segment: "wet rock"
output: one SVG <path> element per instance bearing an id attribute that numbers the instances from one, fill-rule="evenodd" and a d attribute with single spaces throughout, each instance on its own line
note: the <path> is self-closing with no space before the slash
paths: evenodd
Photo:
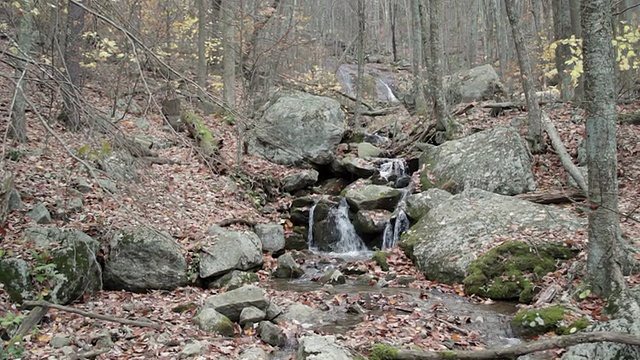
<path id="1" fill-rule="evenodd" d="M 344 190 L 344 195 L 351 208 L 358 210 L 365 210 L 382 209 L 390 211 L 393 211 L 398 204 L 403 194 L 400 190 L 391 187 L 379 185 L 366 185 L 352 184 Z"/>
<path id="2" fill-rule="evenodd" d="M 296 322 L 300 324 L 318 324 L 323 322 L 326 317 L 324 312 L 318 309 L 311 307 L 307 305 L 299 304 L 292 304 L 286 311 L 276 318 L 276 320 L 281 321 L 292 322 Z"/>
<path id="3" fill-rule="evenodd" d="M 110 243 L 111 249 L 110 254 L 105 263 L 104 278 L 105 288 L 115 290 L 126 290 L 140 292 L 156 289 L 171 290 L 187 284 L 187 264 L 180 248 L 170 236 L 148 227 L 130 227 L 118 231 L 112 238 Z"/>
<path id="4" fill-rule="evenodd" d="M 332 269 L 332 270 L 322 276 L 318 279 L 318 282 L 325 284 L 344 284 L 346 283 L 346 279 L 344 275 L 337 269 Z"/>
<path id="5" fill-rule="evenodd" d="M 352 358 L 348 352 L 343 348 L 335 343 L 335 336 L 306 335 L 300 339 L 300 346 L 297 355 L 297 359 L 304 360 L 352 360 Z"/>
<path id="6" fill-rule="evenodd" d="M 204 307 L 199 314 L 193 318 L 194 322 L 201 330 L 212 333 L 217 333 L 224 336 L 233 336 L 235 333 L 233 322 L 227 317 L 212 308 Z"/>
<path id="7" fill-rule="evenodd" d="M 373 281 L 374 282 L 376 278 L 374 275 L 368 274 L 361 274 L 363 275 L 359 275 L 355 280 L 355 284 L 362 285 L 371 285 Z"/>
<path id="8" fill-rule="evenodd" d="M 350 183 L 346 179 L 342 178 L 332 178 L 322 182 L 318 189 L 320 194 L 323 194 L 335 196 L 340 195 L 341 191 Z"/>
<path id="9" fill-rule="evenodd" d="M 357 232 L 361 234 L 379 234 L 383 233 L 387 224 L 391 217 L 392 213 L 386 210 L 362 210 L 357 212 L 354 220 L 353 221 L 353 225 Z"/>
<path id="10" fill-rule="evenodd" d="M 277 278 L 281 278 L 290 279 L 297 278 L 301 277 L 304 273 L 304 271 L 291 255 L 289 252 L 280 256 L 277 261 L 278 265 L 273 275 Z"/>
<path id="11" fill-rule="evenodd" d="M 454 194 L 470 188 L 477 188 L 504 195 L 514 195 L 535 190 L 536 186 L 531 168 L 532 157 L 524 140 L 516 129 L 510 128 L 496 128 L 483 131 L 455 141 L 449 141 L 437 147 L 428 145 L 420 158 L 420 164 L 424 167 L 420 174 L 420 179 L 423 190 L 440 187 Z"/>
<path id="12" fill-rule="evenodd" d="M 404 275 L 406 276 L 399 276 L 396 278 L 396 282 L 400 285 L 408 285 L 416 281 L 417 280 L 416 277 L 412 276 L 408 276 Z"/>
<path id="13" fill-rule="evenodd" d="M 246 285 L 242 287 L 223 293 L 211 296 L 205 300 L 205 308 L 211 308 L 226 316 L 232 321 L 238 321 L 242 310 L 247 307 L 255 307 L 259 309 L 266 309 L 269 303 L 266 297 L 263 289 L 253 285 Z"/>
<path id="14" fill-rule="evenodd" d="M 258 327 L 258 333 L 261 339 L 266 343 L 273 346 L 281 347 L 285 345 L 286 339 L 283 329 L 269 321 L 261 321 Z"/>
<path id="15" fill-rule="evenodd" d="M 262 245 L 262 250 L 274 254 L 280 253 L 284 250 L 285 244 L 284 230 L 282 226 L 278 224 L 259 224 L 255 226 L 254 231 L 261 241 Z"/>

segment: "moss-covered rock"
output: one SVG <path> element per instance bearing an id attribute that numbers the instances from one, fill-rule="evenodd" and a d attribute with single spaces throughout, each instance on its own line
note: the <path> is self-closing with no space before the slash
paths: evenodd
<path id="1" fill-rule="evenodd" d="M 382 251 L 376 251 L 372 256 L 372 260 L 376 262 L 384 272 L 389 270 L 389 266 L 387 262 L 387 257 L 390 255 L 386 252 Z"/>
<path id="2" fill-rule="evenodd" d="M 369 356 L 369 360 L 392 360 L 397 358 L 398 349 L 394 347 L 382 344 L 374 344 L 371 349 L 371 352 Z"/>
<path id="3" fill-rule="evenodd" d="M 543 334 L 552 331 L 559 331 L 562 327 L 562 322 L 567 311 L 567 310 L 564 306 L 557 305 L 539 309 L 528 309 L 518 312 L 511 322 L 511 327 L 515 334 L 526 337 L 530 337 Z"/>
<path id="4" fill-rule="evenodd" d="M 12 302 L 21 303 L 25 300 L 30 300 L 34 297 L 32 291 L 32 286 L 29 266 L 26 261 L 16 258 L 8 258 L 4 259 L 0 259 L 0 283 L 4 284 L 5 289 L 9 295 Z"/>
<path id="5" fill-rule="evenodd" d="M 469 295 L 477 295 L 498 300 L 512 300 L 517 299 L 523 303 L 529 303 L 533 298 L 536 292 L 534 288 L 536 281 L 540 280 L 544 275 L 555 270 L 557 262 L 568 259 L 574 256 L 573 251 L 562 244 L 551 243 L 540 245 L 534 249 L 527 243 L 516 241 L 511 241 L 503 244 L 491 250 L 474 261 L 469 268 L 468 276 L 464 279 L 465 293 Z"/>

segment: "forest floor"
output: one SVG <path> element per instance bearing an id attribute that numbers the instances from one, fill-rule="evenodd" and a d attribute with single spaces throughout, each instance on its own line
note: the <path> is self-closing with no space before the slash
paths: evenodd
<path id="1" fill-rule="evenodd" d="M 194 154 L 192 141 L 183 135 L 163 130 L 163 117 L 154 109 L 143 116 L 151 125 L 143 131 L 128 116 L 118 123 L 121 131 L 177 142 L 177 146 L 157 150 L 160 156 L 180 162 L 176 164 L 153 165 L 139 169 L 140 181 L 136 183 L 118 183 L 120 190 L 117 194 L 104 193 L 71 154 L 77 155 L 84 146 L 99 152 L 105 139 L 85 131 L 70 133 L 54 120 L 58 111 L 44 94 L 34 92 L 30 95 L 40 108 L 28 111 L 28 143 L 15 144 L 6 137 L 13 86 L 2 77 L 0 81 L 1 117 L 0 132 L 4 135 L 2 158 L 5 168 L 15 174 L 15 185 L 28 209 L 40 201 L 52 209 L 69 201 L 68 189 L 77 176 L 84 176 L 95 190 L 85 195 L 83 209 L 64 220 L 56 220 L 49 226 L 86 231 L 89 235 L 104 234 L 114 228 L 133 225 L 145 225 L 168 231 L 183 248 L 186 254 L 192 254 L 209 226 L 229 218 L 245 218 L 257 223 L 281 223 L 291 231 L 277 209 L 287 209 L 291 198 L 282 193 L 271 212 L 261 212 L 254 207 L 250 191 L 240 183 L 243 179 L 213 174 Z M 275 350 L 261 341 L 252 329 L 237 329 L 237 336 L 230 338 L 204 333 L 191 320 L 208 297 L 220 290 L 186 287 L 171 291 L 158 291 L 142 294 L 114 291 L 101 291 L 72 305 L 78 309 L 124 318 L 144 318 L 164 325 L 162 330 L 140 327 L 129 327 L 88 318 L 72 313 L 51 309 L 37 329 L 24 339 L 22 359 L 60 358 L 60 350 L 51 346 L 50 341 L 56 337 L 68 337 L 89 344 L 106 330 L 111 333 L 114 344 L 110 351 L 97 357 L 107 359 L 175 359 L 186 344 L 196 339 L 207 342 L 208 350 L 201 359 L 236 358 L 241 350 L 250 346 L 259 346 L 270 352 Z M 459 349 L 478 349 L 484 346 L 473 332 L 461 333 L 448 321 L 426 320 L 416 313 L 383 311 L 377 316 L 368 316 L 351 330 L 337 336 L 337 341 L 354 352 L 366 355 L 374 342 L 381 342 L 407 348 L 417 346 L 424 349 L 441 350 L 447 346 Z M 638 208 L 640 204 L 640 126 L 620 124 L 618 136 L 618 155 L 622 228 L 626 239 L 639 243 L 640 231 Z M 267 290 L 272 300 L 284 308 L 295 302 L 321 308 L 342 306 L 360 301 L 359 294 L 336 295 L 326 290 L 303 292 Z M 584 132 L 584 114 L 567 104 L 558 104 L 547 109 L 565 144 L 574 157 L 577 142 Z M 2 233 L 0 249 L 4 254 L 16 254 L 26 259 L 34 258 L 33 251 L 19 242 L 24 229 L 37 225 L 26 216 L 26 210 L 12 212 Z M 555 152 L 551 148 L 544 154 L 534 156 L 534 169 L 538 190 L 564 188 L 566 175 Z M 443 292 L 464 296 L 462 286 L 448 286 L 425 280 L 401 251 L 395 248 L 389 262 L 391 272 L 416 276 L 419 280 L 407 286 L 417 289 L 438 289 Z M 220 118 L 205 117 L 206 123 L 225 139 L 221 157 L 233 168 L 236 150 L 235 127 Z M 250 177 L 269 176 L 280 178 L 294 170 L 251 156 L 243 156 L 242 170 Z M 509 124 L 514 116 L 527 116 L 516 111 L 496 118 L 489 117 L 488 112 L 477 110 L 460 118 L 468 127 L 487 128 Z M 574 306 L 595 319 L 602 319 L 602 302 L 591 295 L 582 301 L 572 300 Z M 379 309 L 412 308 L 401 295 L 386 296 L 382 294 L 375 301 Z M 15 304 L 11 304 L 5 291 L 0 286 L 0 320 L 21 313 Z M 572 263 L 567 263 L 557 272 L 546 277 L 545 283 L 569 287 L 564 277 Z M 95 91 L 85 95 L 93 105 L 107 113 L 112 101 Z M 265 255 L 265 267 L 257 273 L 266 287 L 275 262 Z M 290 337 L 311 331 L 297 324 L 282 324 Z M 586 204 L 574 203 L 563 206 L 583 217 Z M 373 262 L 364 261 L 360 264 L 379 276 L 384 273 Z M 574 241 L 586 249 L 587 232 L 576 233 Z M 634 112 L 640 110 L 637 105 L 620 108 L 620 112 Z M 178 305 L 190 305 L 185 312 L 176 312 Z M 574 261 L 584 261 L 587 255 L 584 250 Z M 49 122 L 47 126 L 35 115 L 39 113 Z M 628 282 L 639 283 L 638 277 L 629 277 Z"/>

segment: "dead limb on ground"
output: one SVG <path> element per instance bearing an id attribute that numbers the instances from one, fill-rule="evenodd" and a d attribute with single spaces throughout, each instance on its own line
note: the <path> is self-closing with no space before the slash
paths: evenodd
<path id="1" fill-rule="evenodd" d="M 560 336 L 548 339 L 524 343 L 518 345 L 496 349 L 455 351 L 450 350 L 440 351 L 398 350 L 394 355 L 387 353 L 385 359 L 406 360 L 457 359 L 474 359 L 478 360 L 487 359 L 509 359 L 539 351 L 549 350 L 559 348 L 564 348 L 583 343 L 606 342 L 612 342 L 630 345 L 640 346 L 640 336 L 622 333 L 608 332 L 591 332 Z"/>
<path id="2" fill-rule="evenodd" d="M 22 337 L 31 331 L 40 321 L 48 311 L 49 308 L 53 308 L 59 310 L 78 314 L 86 317 L 128 325 L 144 327 L 150 327 L 158 330 L 162 329 L 162 325 L 153 322 L 132 320 L 106 315 L 98 314 L 77 309 L 72 307 L 55 304 L 45 301 L 25 301 L 22 306 L 29 307 L 33 307 L 28 317 L 22 323 L 12 338 L 16 339 Z"/>

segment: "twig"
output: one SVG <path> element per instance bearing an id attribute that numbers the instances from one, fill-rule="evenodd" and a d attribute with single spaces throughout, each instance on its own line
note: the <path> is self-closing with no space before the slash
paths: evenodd
<path id="1" fill-rule="evenodd" d="M 34 306 L 38 307 L 51 308 L 59 310 L 78 314 L 86 317 L 129 325 L 144 327 L 151 327 L 155 329 L 162 329 L 162 325 L 155 323 L 151 322 L 131 320 L 122 318 L 99 314 L 89 312 L 66 306 L 55 304 L 45 301 L 26 301 L 22 304 L 25 306 Z"/>

